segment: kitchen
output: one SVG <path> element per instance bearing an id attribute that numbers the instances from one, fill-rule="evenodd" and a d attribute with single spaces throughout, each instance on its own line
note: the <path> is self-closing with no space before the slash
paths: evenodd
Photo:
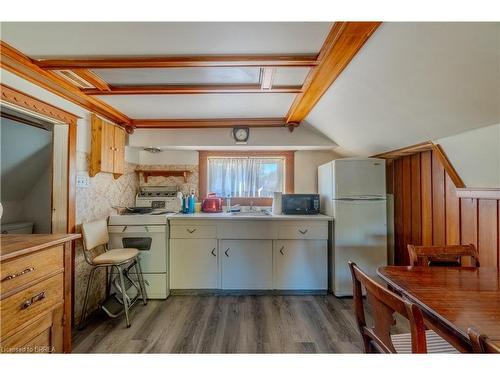
<path id="1" fill-rule="evenodd" d="M 500 345 L 498 288 L 500 249 L 500 179 L 499 56 L 500 24 L 496 22 L 335 22 L 1 22 L 2 250 L 2 351 L 10 353 L 50 350 L 60 353 L 277 353 L 466 353 L 496 351 Z M 11 129 L 44 131 L 45 144 L 40 134 L 20 148 Z M 463 315 L 455 316 L 446 308 L 454 300 Z M 478 286 L 476 300 L 463 283 Z M 47 157 L 43 168 L 38 153 L 43 146 Z M 33 212 L 46 215 L 43 226 Z M 435 297 L 445 290 L 449 299 Z M 391 332 L 386 338 L 378 324 Z M 457 90 L 457 81 L 470 90 Z M 429 306 L 431 289 L 436 303 Z"/>

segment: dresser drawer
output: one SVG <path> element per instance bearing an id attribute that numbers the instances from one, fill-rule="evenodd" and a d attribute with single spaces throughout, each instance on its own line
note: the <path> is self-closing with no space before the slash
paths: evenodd
<path id="1" fill-rule="evenodd" d="M 58 308 L 43 315 L 19 331 L 6 338 L 2 338 L 0 342 L 0 350 L 4 353 L 49 353 L 62 351 L 62 337 L 63 333 L 62 326 L 62 303 Z"/>
<path id="2" fill-rule="evenodd" d="M 173 238 L 217 238 L 217 233 L 216 226 L 214 225 L 205 226 L 195 225 L 185 225 L 179 226 L 171 226 L 170 231 L 170 237 Z"/>
<path id="3" fill-rule="evenodd" d="M 0 269 L 0 295 L 4 295 L 9 292 L 44 276 L 63 270 L 64 266 L 63 256 L 64 256 L 63 246 L 58 246 L 2 262 Z"/>
<path id="4" fill-rule="evenodd" d="M 0 301 L 0 314 L 2 322 L 0 330 L 0 337 L 6 337 L 12 331 L 19 328 L 27 322 L 49 311 L 62 302 L 63 302 L 63 272 L 60 273 L 21 291 Z"/>
<path id="5" fill-rule="evenodd" d="M 294 222 L 280 223 L 278 231 L 278 239 L 313 239 L 324 240 L 328 239 L 328 221 L 322 222 Z"/>

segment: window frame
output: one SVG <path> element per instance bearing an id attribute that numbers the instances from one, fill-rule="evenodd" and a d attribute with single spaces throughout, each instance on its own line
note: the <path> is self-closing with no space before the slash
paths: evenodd
<path id="1" fill-rule="evenodd" d="M 284 158 L 284 193 L 294 193 L 294 151 L 199 151 L 199 200 L 203 199 L 207 195 L 208 181 L 208 158 L 218 158 L 230 157 L 239 158 L 247 157 L 278 158 Z M 255 206 L 272 206 L 272 198 L 252 197 L 231 197 L 231 204 L 238 204 L 246 206 L 253 204 Z"/>

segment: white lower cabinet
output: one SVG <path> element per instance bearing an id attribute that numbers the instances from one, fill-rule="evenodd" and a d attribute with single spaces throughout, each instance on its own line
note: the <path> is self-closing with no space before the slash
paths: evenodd
<path id="1" fill-rule="evenodd" d="M 327 240 L 278 240 L 274 241 L 273 256 L 274 260 L 273 285 L 274 289 L 281 290 L 326 290 L 328 273 L 327 266 Z"/>
<path id="2" fill-rule="evenodd" d="M 272 289 L 273 285 L 272 248 L 272 240 L 221 240 L 219 243 L 219 252 L 221 259 L 221 285 L 222 289 L 234 290 L 243 289 L 257 290 L 262 289 Z"/>
<path id="3" fill-rule="evenodd" d="M 170 289 L 214 289 L 218 288 L 218 272 L 217 243 L 217 239 L 176 239 L 170 239 Z"/>

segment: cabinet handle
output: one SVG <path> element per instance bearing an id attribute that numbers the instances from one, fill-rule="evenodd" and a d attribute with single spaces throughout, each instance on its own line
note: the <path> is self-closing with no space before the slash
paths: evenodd
<path id="1" fill-rule="evenodd" d="M 35 303 L 42 300 L 46 298 L 46 296 L 45 291 L 42 292 L 32 297 L 24 302 L 21 306 L 21 310 L 27 309 L 28 308 Z"/>
<path id="2" fill-rule="evenodd" d="M 21 272 L 9 275 L 3 278 L 1 281 L 2 282 L 13 279 L 17 277 L 21 276 L 27 273 L 34 271 L 36 269 L 33 267 L 29 267 L 22 271 Z"/>
<path id="3" fill-rule="evenodd" d="M 302 230 L 299 229 L 299 232 L 304 235 L 305 234 L 308 232 L 308 229 Z"/>
<path id="4" fill-rule="evenodd" d="M 216 256 L 215 252 L 216 248 L 213 248 L 211 252 L 211 254 L 215 257 Z"/>
<path id="5" fill-rule="evenodd" d="M 284 255 L 284 251 L 282 250 L 284 250 L 284 246 L 282 246 L 279 251 L 280 251 L 281 254 Z"/>
<path id="6" fill-rule="evenodd" d="M 227 248 L 225 252 L 225 254 L 228 258 L 229 257 L 228 250 L 229 252 L 230 248 Z"/>
<path id="7" fill-rule="evenodd" d="M 190 234 L 194 233 L 196 231 L 196 227 L 195 229 L 186 229 Z"/>

